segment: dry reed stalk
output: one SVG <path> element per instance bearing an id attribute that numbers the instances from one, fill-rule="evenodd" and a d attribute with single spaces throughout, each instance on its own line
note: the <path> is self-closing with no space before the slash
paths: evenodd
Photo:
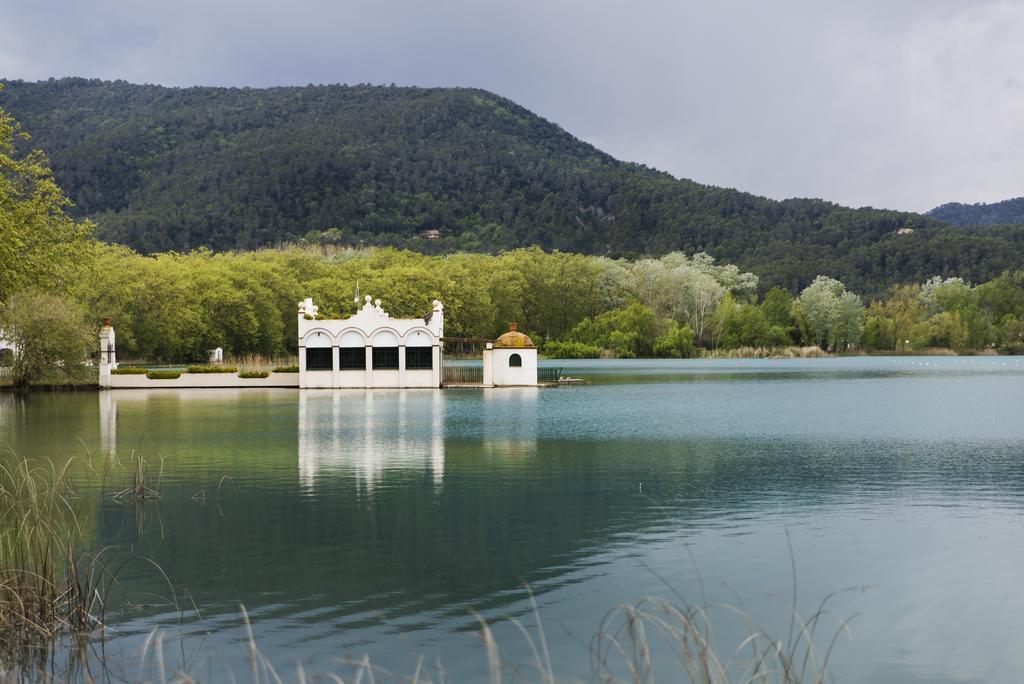
<path id="1" fill-rule="evenodd" d="M 226 357 L 223 365 L 236 367 L 241 372 L 255 372 L 270 371 L 276 367 L 285 367 L 298 365 L 298 356 L 271 356 L 259 354 L 247 354 L 245 355 Z"/>
<path id="2" fill-rule="evenodd" d="M 721 359 L 788 359 L 811 358 L 824 358 L 830 355 L 818 346 L 807 346 L 801 347 L 789 346 L 787 347 L 742 347 L 731 349 L 723 349 L 703 350 L 700 358 Z"/>
<path id="3" fill-rule="evenodd" d="M 130 479 L 126 478 L 124 488 L 113 495 L 115 501 L 142 503 L 159 498 L 163 472 L 163 459 L 160 460 L 160 468 L 153 483 L 150 473 L 150 465 L 148 460 L 144 458 L 140 452 L 133 450 L 131 458 L 131 472 Z"/>

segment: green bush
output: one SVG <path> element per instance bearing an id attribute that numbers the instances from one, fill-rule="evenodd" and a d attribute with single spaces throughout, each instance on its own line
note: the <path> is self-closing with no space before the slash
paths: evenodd
<path id="1" fill-rule="evenodd" d="M 579 342 L 568 341 L 564 342 L 552 341 L 545 344 L 543 349 L 544 357 L 552 359 L 567 359 L 600 358 L 602 351 L 600 347 Z"/>
<path id="2" fill-rule="evenodd" d="M 670 321 L 659 317 L 650 309 L 638 303 L 633 303 L 627 307 L 603 313 L 593 318 L 584 319 L 569 332 L 569 340 L 610 350 L 616 358 L 652 357 L 655 340 L 668 328 Z"/>
<path id="3" fill-rule="evenodd" d="M 9 376 L 15 387 L 25 387 L 45 380 L 52 384 L 73 384 L 84 380 L 89 375 L 83 362 L 87 353 L 96 343 L 92 327 L 76 303 L 44 292 L 19 292 L 0 302 L 0 328 L 4 333 L 4 337 L 15 348 L 8 357 Z M 0 251 L 18 253 L 18 247 L 9 247 L 6 233 L 18 220 L 8 224 L 4 215 L 0 222 L 3 226 Z M 4 191 L 0 189 L 0 216 L 7 211 L 2 198 Z M 7 274 L 0 265 L 0 288 Z M 9 183 L 6 176 L 0 175 L 0 186 Z"/>
<path id="4" fill-rule="evenodd" d="M 299 373 L 299 365 L 290 365 L 288 366 L 282 366 L 274 367 L 272 370 L 273 373 Z"/>
<path id="5" fill-rule="evenodd" d="M 239 378 L 247 379 L 260 378 L 267 378 L 269 375 L 269 373 L 265 371 L 243 371 L 238 374 Z"/>
<path id="6" fill-rule="evenodd" d="M 1024 355 L 1024 344 L 1018 343 L 1012 343 L 999 347 L 998 352 L 1004 355 Z"/>
<path id="7" fill-rule="evenodd" d="M 236 367 L 207 365 L 194 365 L 188 367 L 187 372 L 192 374 L 215 373 L 236 373 L 238 369 Z"/>
<path id="8" fill-rule="evenodd" d="M 679 326 L 675 321 L 671 321 L 667 331 L 658 337 L 655 341 L 653 348 L 654 355 L 658 357 L 679 358 L 689 358 L 694 356 L 696 352 L 694 341 L 694 333 L 689 326 Z"/>
<path id="9" fill-rule="evenodd" d="M 181 372 L 169 370 L 151 370 L 146 373 L 146 377 L 149 379 L 158 380 L 163 380 L 176 379 L 181 376 Z"/>
<path id="10" fill-rule="evenodd" d="M 139 367 L 121 367 L 123 368 L 111 369 L 111 375 L 143 375 L 149 373 L 148 369 Z"/>

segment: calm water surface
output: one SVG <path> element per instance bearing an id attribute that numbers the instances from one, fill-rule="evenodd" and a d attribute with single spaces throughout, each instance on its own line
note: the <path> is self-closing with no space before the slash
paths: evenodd
<path id="1" fill-rule="evenodd" d="M 391 672 L 412 673 L 420 656 L 435 670 L 438 657 L 451 681 L 476 681 L 487 672 L 474 613 L 493 622 L 504 660 L 527 666 L 532 656 L 509 616 L 533 624 L 525 582 L 537 598 L 557 676 L 591 679 L 588 645 L 607 611 L 622 602 L 673 591 L 700 602 L 701 580 L 710 600 L 740 604 L 770 631 L 784 639 L 793 592 L 789 542 L 795 557 L 800 611 L 808 615 L 827 593 L 852 587 L 829 604 L 838 619 L 853 618 L 833 657 L 832 673 L 839 682 L 1011 682 L 1024 677 L 1024 363 L 1013 358 L 873 358 L 770 361 L 563 361 L 567 373 L 592 380 L 588 385 L 549 389 L 339 392 L 176 390 L 0 396 L 0 444 L 25 456 L 89 461 L 97 470 L 138 453 L 163 466 L 162 497 L 142 510 L 117 504 L 110 496 L 124 477 L 117 465 L 85 487 L 88 541 L 96 549 L 109 546 L 130 604 L 111 609 L 117 626 L 108 646 L 129 676 L 138 676 L 137 654 L 154 626 L 166 627 L 170 658 L 200 670 L 245 669 L 240 603 L 249 610 L 262 651 L 285 673 L 300 661 L 308 672 L 342 671 L 344 659 L 365 654 Z M 742 626 L 724 618 L 717 635 L 723 647 L 741 639 Z M 143 557 L 152 559 L 172 581 L 168 583 Z"/>

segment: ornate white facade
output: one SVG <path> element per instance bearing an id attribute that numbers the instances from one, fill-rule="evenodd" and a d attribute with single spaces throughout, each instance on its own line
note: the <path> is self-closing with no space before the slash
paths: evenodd
<path id="1" fill-rule="evenodd" d="M 299 388 L 437 388 L 441 386 L 441 338 L 443 334 L 443 307 L 440 301 L 435 300 L 431 311 L 422 319 L 392 319 L 382 307 L 379 299 L 374 302 L 367 296 L 364 304 L 356 314 L 346 319 L 321 319 L 311 298 L 299 304 L 298 319 L 299 357 Z"/>

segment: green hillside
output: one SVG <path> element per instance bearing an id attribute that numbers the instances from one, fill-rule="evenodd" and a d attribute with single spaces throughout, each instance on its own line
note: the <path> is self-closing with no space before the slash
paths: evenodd
<path id="1" fill-rule="evenodd" d="M 911 213 L 847 208 L 816 199 L 775 201 L 730 189 L 707 186 L 613 158 L 507 99 L 480 90 L 350 86 L 317 86 L 270 88 L 176 88 L 82 79 L 62 79 L 36 83 L 8 81 L 0 101 L 51 157 L 57 179 L 75 203 L 77 216 L 95 218 L 101 238 L 150 252 L 196 248 L 243 249 L 304 240 L 340 244 L 385 244 L 436 253 L 458 250 L 490 252 L 527 245 L 593 254 L 628 255 L 705 251 L 762 275 L 762 287 L 802 288 L 818 273 L 829 274 L 866 293 L 879 292 L 892 282 L 920 281 L 931 275 L 958 275 L 980 282 L 1022 262 L 1024 229 L 952 229 L 931 218 Z M 896 234 L 904 226 L 916 229 L 910 234 Z"/>
<path id="2" fill-rule="evenodd" d="M 955 202 L 944 204 L 929 211 L 928 215 L 950 224 L 964 226 L 981 225 L 1024 224 L 1024 196 L 993 203 L 983 203 L 967 204 Z"/>

